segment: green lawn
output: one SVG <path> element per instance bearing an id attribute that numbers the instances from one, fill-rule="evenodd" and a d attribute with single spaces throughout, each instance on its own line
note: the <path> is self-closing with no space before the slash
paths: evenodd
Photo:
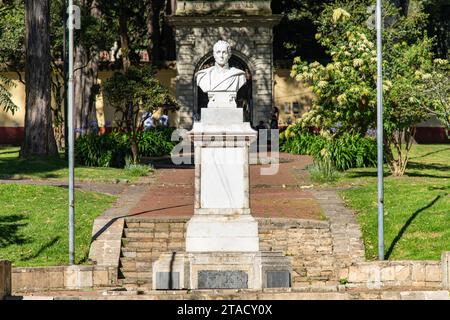
<path id="1" fill-rule="evenodd" d="M 409 259 L 426 259 L 439 260 L 443 251 L 450 251 L 450 145 L 414 145 L 411 154 L 405 177 L 390 177 L 386 169 L 385 174 L 385 214 L 384 218 L 385 234 L 385 257 L 392 260 Z M 352 188 L 340 192 L 347 204 L 357 212 L 357 218 L 361 225 L 366 249 L 366 259 L 377 259 L 377 197 L 376 168 L 350 169 L 340 179 L 336 185 Z"/>
<path id="2" fill-rule="evenodd" d="M 19 158 L 19 147 L 0 147 L 0 179 L 24 179 L 28 178 L 35 179 L 68 179 L 68 162 L 62 158 L 35 158 L 25 159 Z M 112 182 L 125 181 L 134 182 L 139 179 L 140 173 L 132 170 L 104 167 L 89 167 L 75 166 L 75 179 L 78 181 L 95 181 Z"/>
<path id="3" fill-rule="evenodd" d="M 0 260 L 5 259 L 12 261 L 13 266 L 39 266 L 62 265 L 68 264 L 68 193 L 66 188 L 43 186 L 9 184 L 0 186 Z M 112 204 L 117 197 L 98 193 L 78 191 L 74 194 L 76 198 L 75 221 L 75 263 L 85 263 L 88 256 L 90 244 L 93 220 Z"/>

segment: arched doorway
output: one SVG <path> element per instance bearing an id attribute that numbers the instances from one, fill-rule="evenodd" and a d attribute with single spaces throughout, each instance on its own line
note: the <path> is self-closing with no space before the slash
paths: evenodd
<path id="1" fill-rule="evenodd" d="M 242 59 L 233 54 L 229 60 L 229 66 L 237 68 L 246 72 L 247 81 L 245 85 L 241 87 L 237 94 L 236 103 L 238 108 L 243 108 L 244 122 L 249 122 L 252 126 L 253 120 L 252 75 L 250 69 Z M 196 81 L 194 78 L 194 108 L 193 113 L 194 121 L 199 121 L 201 118 L 201 109 L 207 107 L 208 101 L 208 96 L 200 88 L 196 86 Z M 199 71 L 210 67 L 214 65 L 214 57 L 210 52 L 195 71 L 195 75 Z"/>

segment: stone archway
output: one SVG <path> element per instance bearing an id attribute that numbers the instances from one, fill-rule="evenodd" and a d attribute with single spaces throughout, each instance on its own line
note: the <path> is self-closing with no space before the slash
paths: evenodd
<path id="1" fill-rule="evenodd" d="M 238 92 L 236 100 L 237 106 L 244 109 L 244 117 L 243 121 L 252 124 L 254 119 L 253 96 L 253 73 L 251 67 L 245 61 L 242 54 L 233 51 L 228 66 L 237 68 L 246 72 L 247 82 Z M 196 121 L 201 118 L 201 109 L 206 107 L 208 103 L 208 95 L 195 85 L 196 83 L 195 74 L 200 70 L 210 67 L 214 65 L 214 58 L 211 51 L 200 60 L 195 69 L 193 82 L 194 86 L 194 97 L 193 120 Z"/>
<path id="2" fill-rule="evenodd" d="M 203 1 L 201 6 L 190 6 L 189 1 L 177 2 L 176 13 L 168 17 L 168 21 L 175 30 L 177 61 L 176 94 L 181 106 L 178 115 L 179 127 L 187 129 L 192 128 L 194 113 L 198 105 L 197 90 L 194 80 L 195 72 L 211 58 L 213 45 L 219 40 L 225 40 L 229 42 L 236 60 L 240 59 L 250 70 L 251 78 L 251 112 L 247 117 L 255 126 L 260 120 L 269 123 L 272 110 L 273 96 L 273 66 L 272 43 L 272 27 L 280 21 L 281 16 L 271 14 L 270 7 L 270 1 L 262 1 L 258 4 L 247 2 L 245 6 L 236 7 L 235 2 L 225 2 L 220 8 L 220 14 L 217 14 L 216 6 L 214 2 Z"/>

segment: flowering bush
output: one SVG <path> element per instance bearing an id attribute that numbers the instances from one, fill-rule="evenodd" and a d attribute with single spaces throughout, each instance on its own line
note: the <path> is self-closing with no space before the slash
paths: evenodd
<path id="1" fill-rule="evenodd" d="M 324 65 L 317 62 L 309 63 L 302 61 L 300 57 L 294 59 L 291 76 L 309 86 L 317 96 L 310 111 L 304 114 L 300 120 L 300 125 L 304 127 L 313 126 L 328 130 L 337 136 L 347 133 L 364 135 L 368 129 L 376 127 L 376 108 L 377 54 L 375 44 L 375 32 L 367 27 L 366 22 L 368 17 L 366 0 L 359 3 L 345 1 L 336 6 L 327 6 L 319 19 L 318 33 L 315 38 L 327 49 L 332 61 Z M 438 66 L 431 53 L 433 42 L 422 32 L 425 16 L 419 12 L 406 18 L 397 14 L 392 6 L 386 3 L 384 13 L 385 27 L 383 33 L 383 71 L 384 133 L 385 157 L 392 173 L 401 176 L 405 171 L 410 149 L 415 131 L 415 124 L 428 118 L 438 99 L 430 99 L 425 89 L 424 81 L 436 75 Z"/>

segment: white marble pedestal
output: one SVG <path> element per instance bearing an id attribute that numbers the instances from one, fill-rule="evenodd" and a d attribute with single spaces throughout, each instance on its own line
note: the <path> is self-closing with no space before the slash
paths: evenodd
<path id="1" fill-rule="evenodd" d="M 257 139 L 257 132 L 251 128 L 249 123 L 243 122 L 243 110 L 237 108 L 234 100 L 235 94 L 227 92 L 210 93 L 208 108 L 203 109 L 201 122 L 196 122 L 188 135 L 195 147 L 195 186 L 194 215 L 188 222 L 186 228 L 186 252 L 164 253 L 153 265 L 153 289 L 191 289 L 238 288 L 260 289 L 266 287 L 290 287 L 291 261 L 280 252 L 259 252 L 258 222 L 251 216 L 249 198 L 249 145 Z"/>
<path id="2" fill-rule="evenodd" d="M 250 215 L 249 194 L 249 164 L 248 157 L 250 144 L 256 140 L 256 131 L 251 128 L 249 123 L 243 123 L 242 109 L 232 108 L 207 108 L 202 111 L 202 122 L 195 123 L 189 138 L 194 142 L 195 154 L 195 184 L 194 217 L 187 223 L 186 246 L 186 252 L 255 252 L 259 250 L 258 226 L 256 220 Z"/>

